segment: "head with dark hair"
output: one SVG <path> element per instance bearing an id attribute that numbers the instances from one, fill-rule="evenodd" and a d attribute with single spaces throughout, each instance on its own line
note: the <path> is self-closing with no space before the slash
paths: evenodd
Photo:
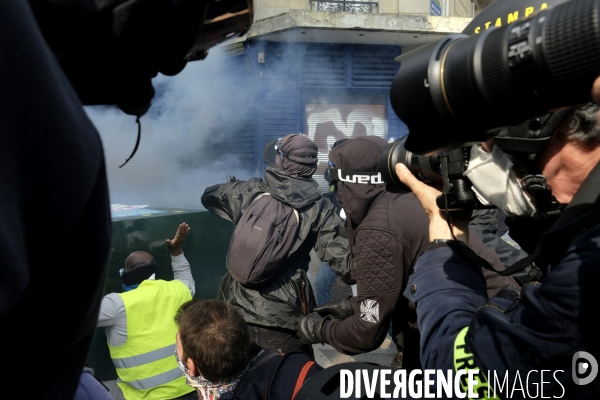
<path id="1" fill-rule="evenodd" d="M 591 147 L 597 146 L 600 142 L 600 127 L 597 122 L 597 116 L 600 106 L 594 103 L 589 103 L 573 109 L 566 121 L 565 125 L 562 127 L 568 140 L 580 143 L 582 146 Z"/>
<path id="2" fill-rule="evenodd" d="M 191 300 L 180 307 L 175 317 L 175 321 L 179 328 L 177 336 L 177 352 L 180 359 L 193 376 L 201 376 L 214 384 L 228 382 L 247 366 L 249 350 L 249 337 L 245 321 L 233 306 L 217 300 Z"/>

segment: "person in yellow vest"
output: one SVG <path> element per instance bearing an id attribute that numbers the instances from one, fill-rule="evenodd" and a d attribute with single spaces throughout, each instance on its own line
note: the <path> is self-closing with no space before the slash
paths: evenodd
<path id="1" fill-rule="evenodd" d="M 143 399 L 147 400 L 170 399 L 187 400 L 198 399 L 196 392 L 188 386 L 178 367 L 174 352 L 177 329 L 174 318 L 179 307 L 191 299 L 195 293 L 195 283 L 192 276 L 190 266 L 183 254 L 182 245 L 191 229 L 186 223 L 181 223 L 174 238 L 166 240 L 166 244 L 171 253 L 174 281 L 156 280 L 155 275 L 158 268 L 152 255 L 146 252 L 137 251 L 129 255 L 121 272 L 123 281 L 123 293 L 110 293 L 103 298 L 97 327 L 105 327 L 110 354 L 119 378 L 117 382 L 126 400 Z"/>

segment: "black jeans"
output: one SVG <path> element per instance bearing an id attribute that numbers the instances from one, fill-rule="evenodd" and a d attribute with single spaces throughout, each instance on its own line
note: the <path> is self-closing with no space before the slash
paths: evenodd
<path id="1" fill-rule="evenodd" d="M 261 326 L 260 325 L 248 324 L 251 350 L 251 354 L 256 354 L 262 349 L 285 353 L 294 350 L 299 350 L 304 352 L 314 359 L 314 352 L 311 344 L 303 344 L 296 336 L 295 331 L 281 328 Z"/>

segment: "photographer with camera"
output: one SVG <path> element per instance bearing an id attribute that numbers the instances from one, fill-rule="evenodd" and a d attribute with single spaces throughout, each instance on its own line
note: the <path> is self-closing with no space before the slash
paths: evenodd
<path id="1" fill-rule="evenodd" d="M 310 343 L 326 342 L 344 354 L 360 354 L 377 349 L 384 340 L 391 321 L 394 338 L 403 337 L 403 344 L 396 340 L 400 352 L 395 363 L 408 371 L 420 368 L 418 352 L 419 346 L 419 335 L 414 308 L 402 295 L 411 269 L 428 244 L 427 217 L 422 211 L 415 196 L 409 193 L 399 194 L 387 192 L 378 169 L 378 164 L 387 142 L 380 137 L 360 137 L 351 139 L 333 148 L 329 153 L 330 165 L 330 180 L 335 184 L 337 201 L 343 208 L 347 216 L 346 223 L 354 264 L 352 271 L 359 294 L 338 304 L 330 304 L 317 308 L 314 313 L 297 317 L 298 335 L 303 341 Z M 493 296 L 505 288 L 517 290 L 518 286 L 511 277 L 503 277 L 493 271 L 485 270 L 489 295 Z M 496 254 L 473 235 L 470 244 L 476 253 L 488 260 L 498 270 L 504 269 Z"/>
<path id="2" fill-rule="evenodd" d="M 464 244 L 469 242 L 468 217 L 465 213 L 449 213 L 449 220 L 435 202 L 441 192 L 420 181 L 402 164 L 395 165 L 398 176 L 416 195 L 429 217 L 429 244 L 417 262 L 404 295 L 417 305 L 418 322 L 422 335 L 421 361 L 424 368 L 453 369 L 478 369 L 483 392 L 493 398 L 493 393 L 484 388 L 485 384 L 507 380 L 509 388 L 520 387 L 518 395 L 536 397 L 539 392 L 544 396 L 574 398 L 591 398 L 600 393 L 600 380 L 593 381 L 598 371 L 596 359 L 599 355 L 595 324 L 597 296 L 600 278 L 597 262 L 600 251 L 600 130 L 597 124 L 598 106 L 590 104 L 552 114 L 538 130 L 531 130 L 531 121 L 513 129 L 504 129 L 496 138 L 474 147 L 470 160 L 489 157 L 496 168 L 484 169 L 469 176 L 474 186 L 510 216 L 526 218 L 530 224 L 518 224 L 521 235 L 512 235 L 515 226 L 511 226 L 511 237 L 528 236 L 524 229 L 534 230 L 554 219 L 552 227 L 542 234 L 539 245 L 530 257 L 545 273 L 541 283 L 526 285 L 517 299 L 488 298 L 481 270 L 483 262 Z M 497 180 L 498 168 L 506 181 L 503 193 L 486 190 L 485 180 Z M 514 396 L 505 386 L 494 394 L 502 397 Z M 528 176 L 537 176 L 538 184 L 528 185 Z M 541 197 L 534 191 L 543 189 L 552 191 Z M 559 207 L 547 212 L 554 198 Z M 545 204 L 530 199 L 547 199 Z"/>

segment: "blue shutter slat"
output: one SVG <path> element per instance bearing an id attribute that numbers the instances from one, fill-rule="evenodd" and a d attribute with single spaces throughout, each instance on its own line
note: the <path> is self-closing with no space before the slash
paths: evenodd
<path id="1" fill-rule="evenodd" d="M 360 46 L 355 46 L 352 57 L 352 85 L 355 87 L 389 87 L 395 75 L 396 67 L 394 59 L 400 52 L 399 47 L 381 46 L 369 46 L 368 48 Z"/>
<path id="2" fill-rule="evenodd" d="M 300 63 L 301 85 L 306 86 L 335 87 L 344 87 L 346 84 L 346 72 L 347 68 L 346 53 L 343 46 L 339 45 L 322 45 L 308 47 Z"/>

